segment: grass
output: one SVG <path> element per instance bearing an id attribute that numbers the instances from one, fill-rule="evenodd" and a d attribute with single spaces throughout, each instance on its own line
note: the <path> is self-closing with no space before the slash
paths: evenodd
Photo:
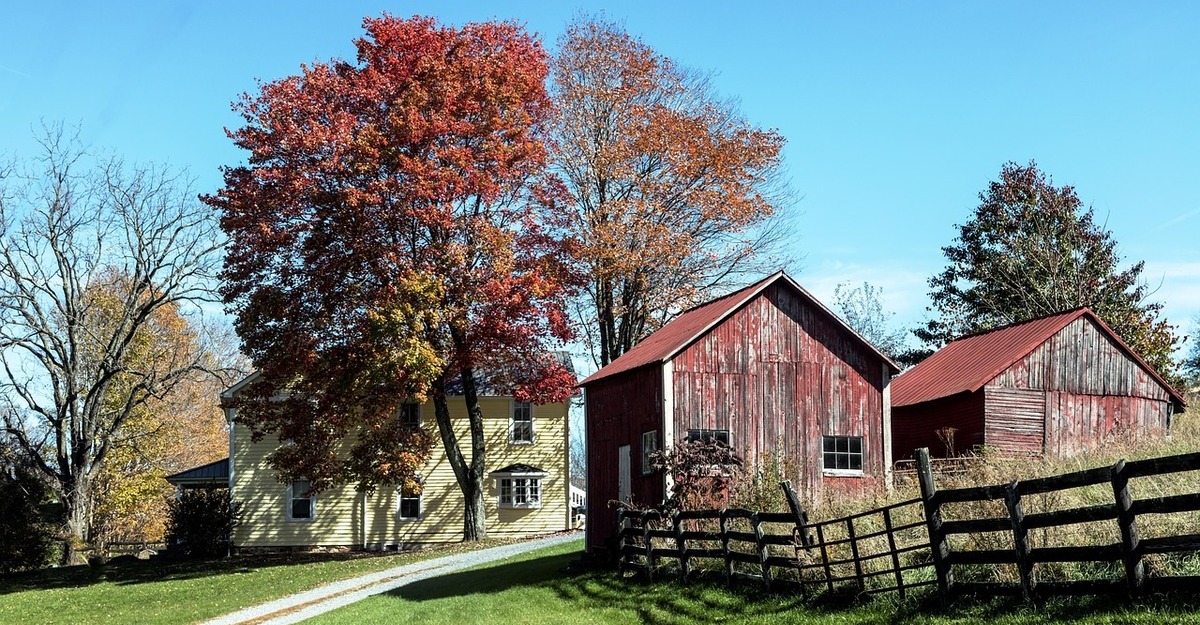
<path id="1" fill-rule="evenodd" d="M 1199 604 L 1161 598 L 1132 607 L 1108 599 L 1056 601 L 1035 609 L 1010 600 L 986 602 L 963 601 L 943 611 L 929 595 L 904 601 L 884 597 L 864 602 L 809 602 L 798 596 L 762 593 L 744 585 L 731 589 L 709 584 L 668 582 L 647 584 L 631 579 L 620 580 L 609 570 L 567 575 L 561 570 L 577 557 L 581 543 L 569 543 L 406 586 L 323 615 L 309 622 L 319 625 L 364 625 L 420 622 L 426 625 L 504 623 L 525 625 L 620 624 L 643 623 L 654 625 L 696 623 L 848 625 L 963 625 L 983 622 L 1000 625 L 1108 624 L 1153 625 L 1172 623 L 1195 623 L 1200 619 Z"/>
<path id="2" fill-rule="evenodd" d="M 194 623 L 331 582 L 431 558 L 501 544 L 508 541 L 493 540 L 471 545 L 450 545 L 399 554 L 291 554 L 243 556 L 211 561 L 131 561 L 98 567 L 77 566 L 0 576 L 0 625 L 14 624 L 175 625 Z"/>

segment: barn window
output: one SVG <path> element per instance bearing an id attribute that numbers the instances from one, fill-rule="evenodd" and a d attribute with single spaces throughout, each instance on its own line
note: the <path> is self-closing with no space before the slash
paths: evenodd
<path id="1" fill-rule="evenodd" d="M 642 474 L 645 475 L 652 473 L 652 462 L 651 455 L 658 450 L 658 432 L 655 430 L 642 433 Z"/>
<path id="2" fill-rule="evenodd" d="M 689 429 L 687 437 L 688 442 L 705 441 L 714 441 L 730 446 L 730 436 L 728 430 L 723 430 L 700 428 L 702 429 Z"/>
<path id="3" fill-rule="evenodd" d="M 833 472 L 863 473 L 863 458 L 862 437 L 848 436 L 823 436 L 822 440 L 823 470 Z"/>

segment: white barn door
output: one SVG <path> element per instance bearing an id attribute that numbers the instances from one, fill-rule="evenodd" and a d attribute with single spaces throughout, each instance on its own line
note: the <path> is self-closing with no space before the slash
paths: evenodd
<path id="1" fill-rule="evenodd" d="M 618 476 L 619 480 L 618 489 L 618 499 L 623 502 L 628 502 L 631 497 L 631 468 L 630 445 L 623 445 L 618 448 Z"/>

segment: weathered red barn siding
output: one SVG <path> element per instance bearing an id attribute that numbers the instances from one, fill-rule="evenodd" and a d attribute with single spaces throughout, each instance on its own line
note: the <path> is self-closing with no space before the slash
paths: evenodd
<path id="1" fill-rule="evenodd" d="M 884 472 L 883 390 L 890 373 L 881 359 L 828 316 L 777 281 L 672 359 L 674 432 L 677 440 L 685 438 L 688 430 L 701 428 L 729 430 L 732 446 L 749 459 L 768 451 L 787 457 L 795 466 L 797 483 L 804 485 L 808 496 L 815 496 L 822 490 L 821 439 L 823 435 L 862 436 L 864 447 L 864 478 L 826 478 L 832 482 L 848 482 L 842 488 L 881 478 Z"/>
<path id="2" fill-rule="evenodd" d="M 893 458 L 896 461 L 914 458 L 913 451 L 921 447 L 929 448 L 933 456 L 942 457 L 952 455 L 938 434 L 938 429 L 953 428 L 954 453 L 961 453 L 984 443 L 984 398 L 981 392 L 970 393 L 962 393 L 916 405 L 892 408 Z"/>
<path id="3" fill-rule="evenodd" d="M 1168 428 L 1172 402 L 1169 393 L 1147 371 L 1131 358 L 1092 320 L 1086 316 L 1077 318 L 987 384 L 987 444 L 1006 450 L 1032 451 L 1058 457 L 1068 456 L 1115 440 L 1162 435 Z M 1041 418 L 1042 440 L 1037 440 L 1031 429 L 1035 418 Z"/>
<path id="4" fill-rule="evenodd" d="M 660 474 L 643 476 L 641 470 L 641 437 L 643 432 L 657 430 L 662 441 L 662 366 L 652 365 L 601 380 L 589 385 L 585 391 L 588 462 L 588 519 L 586 537 L 589 546 L 603 548 L 615 529 L 615 510 L 607 504 L 618 499 L 619 478 L 618 471 L 618 448 L 623 445 L 630 445 L 631 494 L 634 502 L 643 505 L 657 504 L 663 499 L 663 482 Z"/>

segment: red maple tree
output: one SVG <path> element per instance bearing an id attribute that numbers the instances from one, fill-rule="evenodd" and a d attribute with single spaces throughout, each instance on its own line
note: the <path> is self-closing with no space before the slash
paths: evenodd
<path id="1" fill-rule="evenodd" d="M 270 458 L 281 475 L 305 476 L 317 489 L 354 479 L 364 488 L 409 480 L 428 457 L 433 440 L 421 430 L 397 430 L 391 422 L 401 401 L 433 398 L 440 436 L 465 499 L 465 538 L 476 539 L 486 535 L 482 492 L 487 460 L 475 377 L 486 370 L 493 383 L 509 384 L 518 400 L 562 401 L 571 393 L 573 378 L 549 353 L 549 346 L 570 337 L 562 302 L 572 282 L 565 245 L 546 235 L 546 222 L 561 191 L 544 174 L 546 155 L 540 133 L 551 108 L 544 86 L 548 55 L 521 27 L 510 23 L 468 24 L 457 30 L 425 17 L 399 19 L 387 15 L 364 20 L 366 36 L 357 40 L 358 63 L 339 61 L 303 66 L 300 74 L 269 83 L 233 104 L 246 125 L 227 134 L 250 154 L 248 166 L 225 168 L 225 187 L 205 200 L 222 211 L 222 226 L 230 238 L 222 292 L 247 351 L 261 373 L 239 402 L 239 418 L 259 438 L 271 432 L 291 441 Z M 461 379 L 470 424 L 471 456 L 463 454 L 452 426 L 445 387 L 454 378 Z M 340 440 L 356 439 L 348 459 L 335 453 Z"/>

